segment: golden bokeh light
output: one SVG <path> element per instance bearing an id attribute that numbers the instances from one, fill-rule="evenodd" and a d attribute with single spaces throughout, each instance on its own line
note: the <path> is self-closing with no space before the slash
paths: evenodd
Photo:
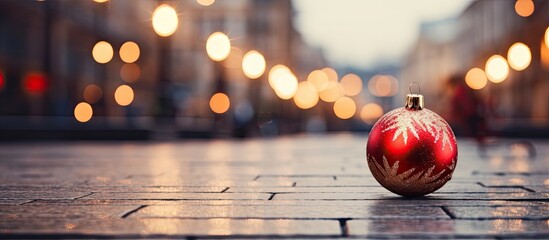
<path id="1" fill-rule="evenodd" d="M 85 102 L 79 102 L 74 109 L 74 116 L 78 122 L 87 122 L 92 118 L 93 114 L 93 110 L 90 104 L 89 104 Z"/>
<path id="2" fill-rule="evenodd" d="M 130 86 L 126 85 L 120 85 L 115 91 L 114 98 L 115 96 L 115 101 L 121 106 L 127 106 L 131 104 L 134 99 L 134 92 L 132 88 Z"/>
<path id="3" fill-rule="evenodd" d="M 549 28 L 548 26 L 545 32 L 544 39 L 546 49 L 547 48 L 549 48 Z"/>
<path id="4" fill-rule="evenodd" d="M 252 79 L 256 79 L 263 75 L 265 71 L 266 66 L 266 62 L 265 59 L 262 54 L 254 50 L 252 50 L 245 54 L 242 60 L 242 68 L 244 73 L 247 77 Z"/>
<path id="5" fill-rule="evenodd" d="M 177 13 L 174 8 L 167 4 L 161 4 L 154 10 L 152 18 L 152 23 L 154 31 L 161 37 L 166 37 L 170 36 L 176 32 L 179 22 Z"/>
<path id="6" fill-rule="evenodd" d="M 101 99 L 103 95 L 103 91 L 102 90 L 99 86 L 94 84 L 89 84 L 91 85 L 86 86 L 83 93 L 83 97 L 85 101 L 92 104 L 96 103 Z"/>
<path id="7" fill-rule="evenodd" d="M 522 17 L 527 17 L 531 15 L 534 11 L 535 8 L 534 3 L 532 0 L 517 0 L 515 4 L 515 10 L 518 15 Z"/>
<path id="8" fill-rule="evenodd" d="M 336 70 L 332 68 L 328 67 L 321 69 L 327 76 L 329 81 L 338 81 L 338 75 Z"/>
<path id="9" fill-rule="evenodd" d="M 107 2 L 109 0 L 94 0 L 94 2 L 101 3 Z"/>
<path id="10" fill-rule="evenodd" d="M 103 64 L 107 63 L 112 60 L 114 53 L 113 46 L 112 48 L 111 44 L 105 41 L 98 41 L 94 46 L 92 50 L 92 55 L 94 59 L 97 63 Z"/>
<path id="11" fill-rule="evenodd" d="M 289 68 L 283 65 L 276 65 L 269 71 L 269 83 L 272 88 L 275 92 L 278 97 L 285 100 L 291 99 L 295 95 L 298 86 L 298 82 L 296 77 Z"/>
<path id="12" fill-rule="evenodd" d="M 211 98 L 209 104 L 211 109 L 214 113 L 221 114 L 226 113 L 230 106 L 230 101 L 229 97 L 226 94 L 218 92 L 220 93 L 215 93 Z"/>
<path id="13" fill-rule="evenodd" d="M 344 76 L 343 76 L 340 83 L 342 87 L 343 93 L 348 96 L 355 96 L 359 94 L 361 92 L 363 84 L 362 85 L 362 80 L 358 75 L 354 74 L 348 74 Z"/>
<path id="14" fill-rule="evenodd" d="M 514 69 L 514 70 L 521 71 L 525 69 L 530 65 L 532 57 L 531 55 L 530 48 L 526 45 L 523 43 L 518 42 L 514 44 L 509 48 L 507 57 L 508 61 L 510 67 Z"/>
<path id="15" fill-rule="evenodd" d="M 485 70 L 488 80 L 489 80 L 494 83 L 499 83 L 505 80 L 507 77 L 509 73 L 509 67 L 505 58 L 499 55 L 494 55 L 488 59 L 486 63 Z"/>
<path id="16" fill-rule="evenodd" d="M 215 0 L 196 0 L 197 2 L 198 3 L 203 6 L 209 6 L 215 3 Z"/>
<path id="17" fill-rule="evenodd" d="M 121 68 L 120 72 L 120 76 L 122 80 L 128 83 L 131 83 L 137 81 L 141 75 L 141 71 L 140 66 L 134 63 L 129 63 L 131 64 L 124 64 Z"/>
<path id="18" fill-rule="evenodd" d="M 212 34 L 211 34 L 208 39 L 206 45 L 206 50 L 208 55 L 212 60 L 217 61 L 221 61 L 225 59 L 229 56 L 231 48 L 231 46 L 230 39 L 224 33 L 220 32 L 216 32 Z"/>
<path id="19" fill-rule="evenodd" d="M 368 88 L 371 93 L 376 96 L 381 97 L 395 96 L 398 92 L 399 84 L 398 86 L 398 81 L 393 77 L 389 75 L 375 75 L 369 80 L 368 84 Z"/>
<path id="20" fill-rule="evenodd" d="M 343 92 L 342 88 L 339 82 L 335 81 L 330 81 L 329 80 L 327 88 L 319 92 L 319 95 L 320 99 L 326 102 L 334 102 L 344 95 Z"/>
<path id="21" fill-rule="evenodd" d="M 301 109 L 308 109 L 313 107 L 318 103 L 319 99 L 318 93 L 312 83 L 311 83 L 307 81 L 303 81 L 298 84 L 298 87 L 296 92 L 293 98 L 295 105 Z"/>
<path id="22" fill-rule="evenodd" d="M 361 110 L 360 112 L 360 116 L 363 121 L 367 123 L 372 124 L 384 114 L 383 109 L 380 105 L 373 103 L 369 103 L 365 105 L 364 105 Z"/>
<path id="23" fill-rule="evenodd" d="M 324 90 L 328 87 L 328 84 L 329 80 L 327 75 L 324 71 L 318 70 L 314 70 L 308 75 L 307 80 L 309 82 L 313 85 L 317 92 L 323 91 Z"/>
<path id="24" fill-rule="evenodd" d="M 468 86 L 472 89 L 477 90 L 479 90 L 483 88 L 487 85 L 487 78 L 485 73 L 482 69 L 478 68 L 471 68 L 467 73 L 465 77 L 465 81 L 467 85 Z"/>
<path id="25" fill-rule="evenodd" d="M 124 43 L 121 47 L 119 51 L 120 58 L 126 63 L 133 63 L 137 61 L 139 59 L 140 55 L 140 50 L 138 44 L 134 42 L 130 41 Z"/>
<path id="26" fill-rule="evenodd" d="M 354 116 L 356 112 L 356 105 L 352 98 L 346 97 L 342 97 L 336 100 L 334 104 L 333 109 L 336 116 L 341 119 L 348 119 Z"/>

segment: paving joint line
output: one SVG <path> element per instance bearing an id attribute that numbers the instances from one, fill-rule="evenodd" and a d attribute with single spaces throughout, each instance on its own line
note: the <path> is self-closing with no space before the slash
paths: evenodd
<path id="1" fill-rule="evenodd" d="M 271 195 L 268 199 L 269 201 L 272 200 L 277 193 L 271 193 Z"/>
<path id="2" fill-rule="evenodd" d="M 351 219 L 345 218 L 339 218 L 341 219 L 336 219 L 338 220 L 341 231 L 341 236 L 344 237 L 348 237 L 349 235 L 348 227 L 347 225 L 347 221 Z"/>
<path id="3" fill-rule="evenodd" d="M 298 182 L 293 181 L 295 182 L 293 182 L 291 187 L 296 187 L 297 183 Z"/>
<path id="4" fill-rule="evenodd" d="M 24 205 L 38 201 L 38 199 L 34 199 L 32 200 L 31 200 L 18 204 L 19 205 Z"/>
<path id="5" fill-rule="evenodd" d="M 77 200 L 82 198 L 87 197 L 91 195 L 95 194 L 95 192 L 90 192 L 90 193 L 80 196 L 74 198 L 71 200 Z"/>
<path id="6" fill-rule="evenodd" d="M 221 191 L 221 193 L 225 193 L 226 191 L 230 189 L 230 187 L 227 187 Z"/>
<path id="7" fill-rule="evenodd" d="M 445 214 L 449 216 L 447 217 L 450 217 L 450 219 L 456 219 L 456 216 L 445 206 L 440 206 L 440 207 Z"/>
<path id="8" fill-rule="evenodd" d="M 123 219 L 124 219 L 131 215 L 131 214 L 135 213 L 144 208 L 148 206 L 149 205 L 142 205 L 134 209 L 127 212 L 120 217 Z"/>

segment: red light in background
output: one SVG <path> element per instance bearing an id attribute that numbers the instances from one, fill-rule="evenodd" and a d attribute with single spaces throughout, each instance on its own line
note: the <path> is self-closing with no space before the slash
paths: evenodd
<path id="1" fill-rule="evenodd" d="M 47 88 L 47 81 L 46 77 L 42 74 L 41 73 L 31 72 L 26 75 L 24 79 L 24 87 L 27 92 L 32 93 L 40 94 L 44 92 Z"/>
<path id="2" fill-rule="evenodd" d="M 0 90 L 2 90 L 4 88 L 5 84 L 5 79 L 4 74 L 1 70 L 0 72 Z"/>

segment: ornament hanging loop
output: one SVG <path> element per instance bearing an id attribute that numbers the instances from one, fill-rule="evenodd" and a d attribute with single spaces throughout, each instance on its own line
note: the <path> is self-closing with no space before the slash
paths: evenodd
<path id="1" fill-rule="evenodd" d="M 405 103 L 405 108 L 411 110 L 422 110 L 424 107 L 424 100 L 423 95 L 420 94 L 421 90 L 421 88 L 420 84 L 416 82 L 412 82 L 409 86 L 409 90 L 410 94 L 407 94 L 406 100 Z M 418 86 L 418 94 L 412 93 L 412 85 L 414 85 L 414 84 Z"/>
<path id="2" fill-rule="evenodd" d="M 413 93 L 412 88 L 412 87 L 414 84 L 417 85 L 418 92 L 417 92 L 418 95 L 421 94 L 421 87 L 419 83 L 417 82 L 412 82 L 411 84 L 410 82 L 409 89 L 409 93 L 415 95 L 416 93 Z"/>

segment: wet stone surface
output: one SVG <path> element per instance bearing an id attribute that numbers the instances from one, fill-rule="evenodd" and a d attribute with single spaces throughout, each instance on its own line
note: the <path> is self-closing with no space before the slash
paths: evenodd
<path id="1" fill-rule="evenodd" d="M 531 141 L 537 155 L 528 155 L 530 146 L 511 139 L 499 139 L 482 148 L 467 139 L 459 139 L 459 161 L 452 180 L 436 192 L 425 197 L 409 199 L 392 194 L 380 186 L 370 174 L 365 158 L 366 137 L 350 135 L 301 135 L 268 139 L 167 142 L 113 142 L 21 143 L 0 145 L 0 238 L 108 238 L 131 239 L 138 238 L 191 239 L 214 238 L 299 238 L 306 239 L 329 238 L 429 238 L 516 239 L 549 238 L 549 142 Z"/>

